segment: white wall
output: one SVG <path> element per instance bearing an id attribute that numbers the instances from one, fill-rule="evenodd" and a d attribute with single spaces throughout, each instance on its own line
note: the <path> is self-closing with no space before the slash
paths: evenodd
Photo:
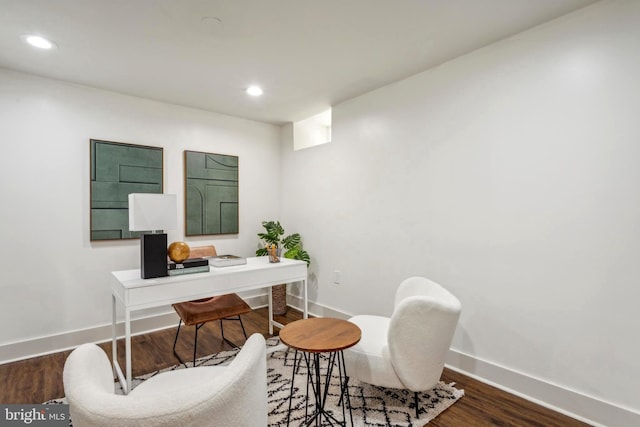
<path id="1" fill-rule="evenodd" d="M 182 197 L 182 150 L 189 149 L 240 155 L 240 234 L 236 237 L 188 239 L 191 244 L 215 244 L 221 252 L 252 255 L 261 220 L 280 217 L 288 232 L 301 231 L 312 257 L 310 298 L 315 302 L 347 313 L 390 313 L 393 290 L 405 276 L 420 274 L 441 282 L 463 301 L 463 313 L 453 345 L 454 354 L 472 361 L 462 368 L 482 376 L 482 367 L 496 367 L 494 380 L 507 373 L 532 379 L 517 390 L 535 396 L 535 380 L 637 415 L 640 410 L 639 378 L 640 270 L 637 260 L 640 247 L 639 136 L 640 88 L 636 81 L 640 71 L 640 2 L 630 0 L 601 3 L 333 108 L 333 143 L 293 153 L 290 138 L 283 138 L 285 151 L 279 153 L 279 130 L 273 126 L 110 93 L 0 70 L 0 267 L 0 349 L 16 343 L 110 324 L 109 271 L 138 266 L 137 241 L 89 243 L 89 138 L 165 147 L 165 191 Z M 548 396 L 546 402 L 595 420 L 594 414 Z M 264 178 L 263 170 L 282 170 L 279 190 Z M 603 419 L 603 425 L 632 425 L 622 420 Z M 333 270 L 341 270 L 342 284 L 333 285 Z M 170 241 L 183 239 L 181 230 L 168 233 Z"/>
<path id="2" fill-rule="evenodd" d="M 535 397 L 534 382 L 572 393 L 565 401 L 546 395 L 537 398 L 608 425 L 628 425 L 626 419 L 612 420 L 566 401 L 582 396 L 620 408 L 640 421 L 640 338 L 639 334 L 640 254 L 640 128 L 637 121 L 640 108 L 640 1 L 605 1 L 405 80 L 333 107 L 333 143 L 294 152 L 286 140 L 283 151 L 282 220 L 286 228 L 300 232 L 313 259 L 311 299 L 344 312 L 390 314 L 394 289 L 404 277 L 423 274 L 443 284 L 462 300 L 463 312 L 453 344 L 454 353 L 473 362 L 464 369 L 482 375 L 482 365 L 497 367 L 500 372 L 523 377 L 527 385 L 519 391 Z M 342 284 L 333 284 L 333 270 L 341 270 Z"/>
<path id="3" fill-rule="evenodd" d="M 112 141 L 164 147 L 164 192 L 178 194 L 178 200 L 183 200 L 183 149 L 239 155 L 240 234 L 232 236 L 186 238 L 187 243 L 194 245 L 215 244 L 219 253 L 231 253 L 247 256 L 254 256 L 261 220 L 277 216 L 279 190 L 264 178 L 263 170 L 279 170 L 279 127 L 126 96 L 7 71 L 0 70 L 0 266 L 0 356 L 0 360 L 27 355 L 15 354 L 15 343 L 70 333 L 77 330 L 90 330 L 81 339 L 94 340 L 107 338 L 99 335 L 110 329 L 94 329 L 111 323 L 110 271 L 139 267 L 139 241 L 89 242 L 89 139 L 94 138 Z M 61 338 L 37 346 L 36 352 L 58 349 L 65 341 Z M 168 241 L 184 240 L 183 227 L 169 232 Z M 183 205 L 179 202 L 179 223 L 183 225 Z M 11 348 L 5 355 L 1 350 Z"/>

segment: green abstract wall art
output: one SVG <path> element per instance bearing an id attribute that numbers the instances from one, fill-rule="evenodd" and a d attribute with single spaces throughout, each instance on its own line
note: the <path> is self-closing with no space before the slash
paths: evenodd
<path id="1" fill-rule="evenodd" d="M 137 238 L 144 232 L 140 231 L 133 232 L 129 231 L 128 216 L 128 193 L 163 193 L 163 148 L 90 139 L 90 241 Z"/>
<path id="2" fill-rule="evenodd" d="M 185 177 L 185 232 L 187 236 L 225 234 L 235 234 L 239 233 L 238 204 L 238 184 L 239 160 L 237 156 L 189 151 L 184 151 Z"/>

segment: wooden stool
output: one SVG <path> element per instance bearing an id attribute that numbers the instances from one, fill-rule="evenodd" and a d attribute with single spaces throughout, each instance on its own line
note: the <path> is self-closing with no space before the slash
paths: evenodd
<path id="1" fill-rule="evenodd" d="M 240 315 L 251 311 L 250 306 L 236 294 L 234 293 L 204 299 L 173 304 L 173 307 L 180 318 L 173 346 L 173 353 L 182 364 L 186 366 L 176 351 L 176 346 L 182 322 L 188 326 L 195 325 L 195 333 L 193 357 L 193 367 L 195 365 L 197 346 L 198 331 L 205 323 L 210 321 L 219 320 L 223 339 L 235 347 L 239 347 L 224 337 L 223 320 L 239 320 L 246 340 L 247 335 Z"/>
<path id="2" fill-rule="evenodd" d="M 330 426 L 336 424 L 347 427 L 345 406 L 348 406 L 351 425 L 354 426 L 351 405 L 348 389 L 348 377 L 345 365 L 343 351 L 355 345 L 361 340 L 362 332 L 358 326 L 346 320 L 325 317 L 303 319 L 287 324 L 280 330 L 279 337 L 281 342 L 295 350 L 291 382 L 291 386 L 287 419 L 287 426 L 289 426 L 295 375 L 297 370 L 304 361 L 307 368 L 307 395 L 304 425 L 309 425 L 315 420 L 317 425 L 326 425 L 322 421 L 323 416 Z M 334 365 L 338 367 L 339 376 L 340 396 L 338 404 L 342 406 L 343 421 L 339 421 L 330 410 L 325 410 Z M 320 370 L 320 353 L 328 353 L 328 363 L 323 385 Z M 313 414 L 308 415 L 309 391 L 310 384 L 316 403 Z M 303 353 L 298 363 L 298 351 Z"/>

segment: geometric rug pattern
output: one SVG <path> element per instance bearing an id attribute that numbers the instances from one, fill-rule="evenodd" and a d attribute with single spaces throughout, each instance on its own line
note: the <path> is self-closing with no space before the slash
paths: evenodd
<path id="1" fill-rule="evenodd" d="M 350 379 L 348 386 L 354 426 L 399 426 L 414 427 L 423 426 L 454 403 L 464 395 L 464 390 L 456 389 L 453 384 L 440 383 L 430 391 L 419 393 L 419 419 L 415 418 L 414 393 L 406 390 L 389 389 L 370 385 Z M 305 418 L 305 411 L 312 412 L 315 404 L 312 397 L 307 401 L 306 386 L 307 380 L 305 363 L 300 364 L 295 376 L 293 395 L 291 391 L 291 381 L 294 351 L 287 351 L 287 347 L 281 344 L 277 337 L 267 338 L 268 419 L 269 427 L 286 426 L 289 409 L 289 396 L 293 396 L 291 402 L 291 426 L 301 426 Z M 339 404 L 340 392 L 338 372 L 336 368 L 330 382 L 325 408 L 339 420 L 342 420 L 342 410 Z M 196 366 L 224 365 L 230 363 L 240 349 L 233 349 L 197 359 Z M 147 374 L 133 379 L 133 388 L 145 380 L 161 372 L 184 368 L 183 364 Z M 323 381 L 328 358 L 323 356 L 320 365 Z M 67 403 L 63 398 L 53 400 L 46 403 Z M 323 422 L 323 426 L 332 424 Z M 118 393 L 121 387 L 116 387 Z"/>

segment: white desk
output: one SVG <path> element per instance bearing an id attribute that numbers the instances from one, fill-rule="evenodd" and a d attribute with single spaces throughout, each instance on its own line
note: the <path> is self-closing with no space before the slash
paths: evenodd
<path id="1" fill-rule="evenodd" d="M 269 333 L 273 335 L 273 325 L 283 328 L 283 325 L 273 320 L 272 297 L 272 286 L 284 283 L 303 282 L 304 296 L 303 317 L 308 318 L 307 271 L 306 262 L 282 258 L 280 263 L 268 263 L 268 256 L 247 258 L 247 265 L 223 267 L 218 268 L 211 266 L 211 272 L 180 275 L 149 279 L 141 279 L 139 269 L 112 272 L 114 279 L 111 286 L 112 290 L 112 354 L 114 369 L 126 394 L 131 390 L 131 312 L 154 307 L 169 305 L 174 303 L 268 287 L 269 313 Z M 117 350 L 116 311 L 118 302 L 123 305 L 125 320 L 126 377 L 124 376 L 117 359 Z"/>

